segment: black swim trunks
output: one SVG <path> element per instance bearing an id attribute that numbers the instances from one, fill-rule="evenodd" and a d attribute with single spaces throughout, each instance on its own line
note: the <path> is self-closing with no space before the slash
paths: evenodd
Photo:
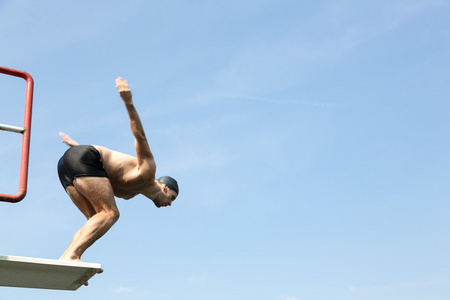
<path id="1" fill-rule="evenodd" d="M 58 163 L 58 174 L 61 183 L 65 190 L 69 186 L 73 185 L 73 180 L 77 177 L 107 177 L 100 154 L 94 146 L 86 145 L 78 145 L 80 146 L 75 146 L 68 149 L 61 158 Z"/>

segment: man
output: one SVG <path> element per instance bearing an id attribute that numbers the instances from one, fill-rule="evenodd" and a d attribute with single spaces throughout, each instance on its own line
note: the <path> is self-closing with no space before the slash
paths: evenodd
<path id="1" fill-rule="evenodd" d="M 114 197 L 129 199 L 141 194 L 152 200 L 157 207 L 170 206 L 178 195 L 178 184 L 173 178 L 166 176 L 155 179 L 156 165 L 146 137 L 138 114 L 133 104 L 132 97 L 127 81 L 120 77 L 116 81 L 116 86 L 128 112 L 132 132 L 135 138 L 136 157 L 111 150 L 101 146 L 94 146 L 80 145 L 64 133 L 60 133 L 63 142 L 70 146 L 58 163 L 58 172 L 61 183 L 67 193 L 74 203 L 88 220 L 75 234 L 69 246 L 59 260 L 81 261 L 81 256 L 85 251 L 89 247 L 109 230 L 119 218 L 119 212 Z"/>

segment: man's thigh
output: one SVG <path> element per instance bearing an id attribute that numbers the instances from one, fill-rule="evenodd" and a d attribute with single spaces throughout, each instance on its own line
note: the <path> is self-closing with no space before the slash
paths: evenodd
<path id="1" fill-rule="evenodd" d="M 76 177 L 73 182 L 74 186 L 77 190 L 81 194 L 87 199 L 97 213 L 102 211 L 117 210 L 113 189 L 110 182 L 108 178 L 104 177 Z"/>

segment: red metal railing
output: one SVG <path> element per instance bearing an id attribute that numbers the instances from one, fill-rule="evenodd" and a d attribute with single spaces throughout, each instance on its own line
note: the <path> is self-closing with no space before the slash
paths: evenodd
<path id="1" fill-rule="evenodd" d="M 25 197 L 27 190 L 28 167 L 29 161 L 30 136 L 31 130 L 32 105 L 33 97 L 33 92 L 34 82 L 32 77 L 28 73 L 0 66 L 0 73 L 22 78 L 26 80 L 26 89 L 25 104 L 24 123 L 23 128 L 4 124 L 0 124 L 0 130 L 4 130 L 23 134 L 22 145 L 19 185 L 18 193 L 14 195 L 0 193 L 0 201 L 15 203 L 20 201 Z"/>

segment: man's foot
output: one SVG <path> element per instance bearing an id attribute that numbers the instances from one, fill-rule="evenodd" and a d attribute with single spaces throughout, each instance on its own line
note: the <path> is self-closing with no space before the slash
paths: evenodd
<path id="1" fill-rule="evenodd" d="M 75 262 L 79 262 L 83 263 L 84 262 L 80 259 L 69 259 L 61 258 L 58 260 L 67 261 Z"/>
<path id="2" fill-rule="evenodd" d="M 59 260 L 66 261 L 72 261 L 79 262 L 83 262 L 79 257 L 75 257 L 68 255 L 64 255 L 60 257 Z"/>
<path id="3" fill-rule="evenodd" d="M 99 269 L 97 272 L 97 274 L 99 274 L 103 273 L 104 270 L 103 269 Z M 86 286 L 90 285 L 89 284 L 87 280 L 83 285 Z"/>
<path id="4" fill-rule="evenodd" d="M 63 256 L 58 260 L 69 261 L 83 262 L 82 260 L 78 258 L 79 259 L 71 259 L 64 256 Z M 100 268 L 97 272 L 97 274 L 100 274 L 104 272 L 104 270 Z M 87 286 L 89 285 L 88 281 L 87 281 L 82 285 Z"/>

